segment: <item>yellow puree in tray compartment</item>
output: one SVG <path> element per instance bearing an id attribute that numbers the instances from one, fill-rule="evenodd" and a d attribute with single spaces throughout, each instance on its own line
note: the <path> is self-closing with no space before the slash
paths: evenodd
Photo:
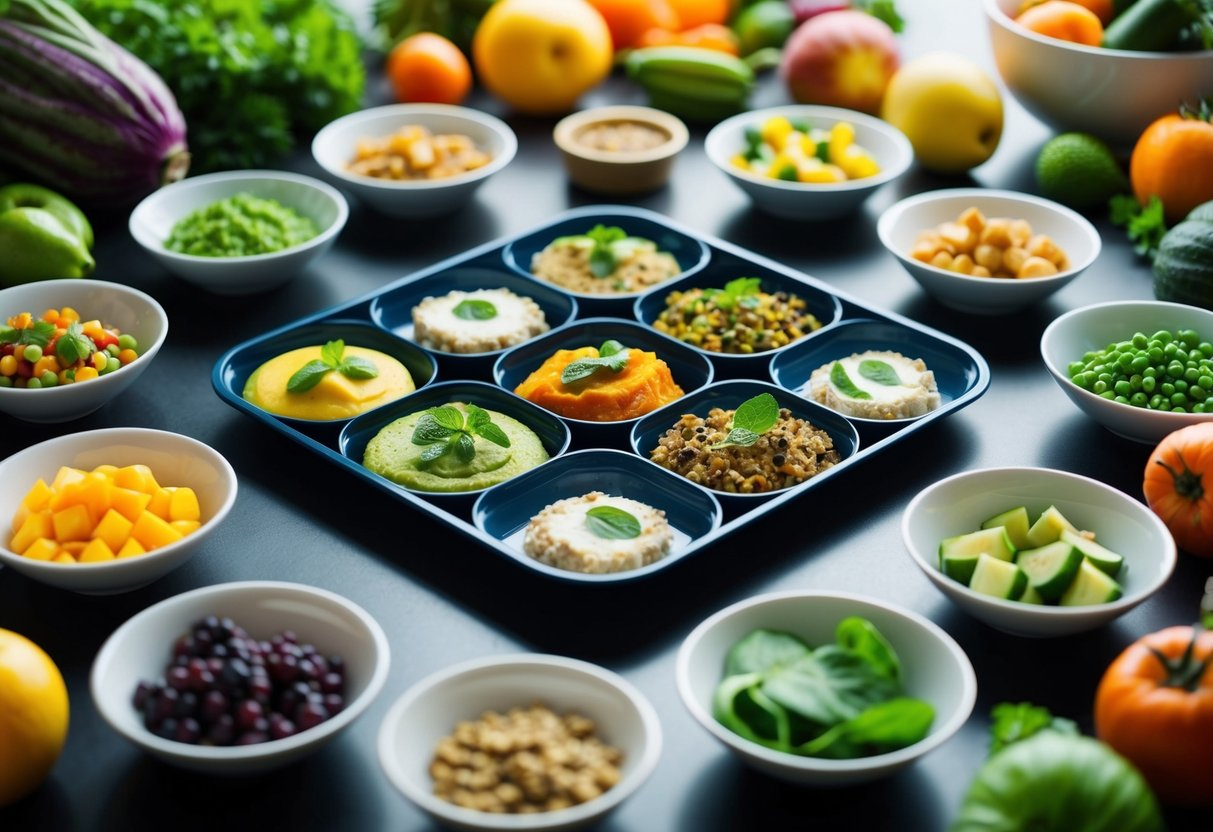
<path id="1" fill-rule="evenodd" d="M 321 359 L 321 347 L 317 345 L 296 349 L 278 356 L 261 365 L 249 378 L 243 390 L 243 398 L 274 415 L 309 420 L 334 420 L 352 417 L 399 398 L 415 390 L 415 384 L 408 370 L 396 359 L 380 351 L 354 346 L 345 346 L 345 356 L 359 356 L 373 363 L 378 370 L 378 375 L 368 379 L 351 379 L 339 372 L 329 372 L 311 389 L 301 393 L 288 393 L 287 386 L 292 375 L 309 362 Z"/>

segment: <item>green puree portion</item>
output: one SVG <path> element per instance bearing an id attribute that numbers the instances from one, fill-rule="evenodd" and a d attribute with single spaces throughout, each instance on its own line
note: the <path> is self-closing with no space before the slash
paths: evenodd
<path id="1" fill-rule="evenodd" d="M 241 193 L 210 204 L 188 215 L 175 225 L 165 243 L 167 249 L 185 254 L 208 257 L 234 257 L 270 253 L 298 245 L 316 236 L 320 232 L 312 221 L 274 199 L 263 199 L 247 193 Z"/>

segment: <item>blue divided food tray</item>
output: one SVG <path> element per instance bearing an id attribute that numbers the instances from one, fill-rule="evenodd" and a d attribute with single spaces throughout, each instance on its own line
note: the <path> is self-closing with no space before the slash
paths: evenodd
<path id="1" fill-rule="evenodd" d="M 316 313 L 232 347 L 215 363 L 212 387 L 223 401 L 420 511 L 425 512 L 534 573 L 568 581 L 589 583 L 634 580 L 667 568 L 805 493 L 870 455 L 975 401 L 989 387 L 990 371 L 982 356 L 965 343 L 901 316 L 870 307 L 823 282 L 716 238 L 698 234 L 655 213 L 625 206 L 606 205 L 573 209 L 523 234 L 490 242 L 403 278 L 362 297 Z M 495 283 L 519 292 L 534 283 L 534 295 L 552 319 L 555 334 L 544 335 L 555 350 L 585 321 L 587 345 L 614 320 L 631 327 L 649 327 L 670 287 L 721 285 L 734 277 L 761 276 L 765 285 L 803 293 L 823 323 L 822 328 L 775 352 L 748 356 L 721 356 L 684 347 L 653 330 L 645 346 L 669 342 L 678 355 L 700 353 L 711 365 L 689 382 L 684 402 L 693 409 L 772 389 L 783 403 L 800 404 L 799 394 L 814 367 L 864 349 L 891 349 L 925 361 L 934 374 L 943 400 L 940 408 L 916 419 L 884 423 L 843 417 L 807 400 L 795 409 L 834 436 L 844 459 L 828 471 L 792 488 L 751 499 L 713 493 L 659 467 L 632 446 L 631 436 L 647 442 L 660 433 L 651 415 L 604 430 L 602 425 L 557 417 L 525 401 L 497 383 L 513 384 L 520 367 L 535 362 L 535 342 L 473 358 L 426 350 L 401 335 L 408 330 L 408 308 L 426 294 Z M 438 404 L 448 389 L 526 420 L 528 413 L 552 456 L 549 461 L 501 485 L 458 498 L 406 490 L 361 466 L 361 452 L 373 431 L 393 417 Z M 334 423 L 279 418 L 247 402 L 241 395 L 249 375 L 267 359 L 291 348 L 368 333 L 359 343 L 402 357 L 416 379 L 417 392 L 361 416 Z M 665 511 L 676 533 L 676 546 L 666 558 L 633 571 L 593 575 L 561 570 L 532 560 L 519 549 L 518 537 L 532 515 L 545 505 L 594 488 L 635 499 Z M 561 302 L 550 284 L 523 275 L 507 254 L 555 237 L 588 230 L 600 221 L 652 239 L 692 239 L 704 247 L 685 276 L 613 304 Z M 662 409 L 674 423 L 679 401 Z M 710 383 L 713 377 L 740 380 Z"/>

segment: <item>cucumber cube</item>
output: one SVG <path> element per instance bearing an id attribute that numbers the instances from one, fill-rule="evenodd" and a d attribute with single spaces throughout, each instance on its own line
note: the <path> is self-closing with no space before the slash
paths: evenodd
<path id="1" fill-rule="evenodd" d="M 1014 563 L 982 553 L 978 559 L 969 588 L 980 593 L 1008 600 L 1019 600 L 1028 586 L 1027 574 Z"/>
<path id="2" fill-rule="evenodd" d="M 1063 606 L 1076 606 L 1109 603 L 1122 597 L 1123 589 L 1117 581 L 1093 565 L 1084 558 L 1077 575 L 1071 585 L 1061 597 L 1059 603 Z"/>
<path id="3" fill-rule="evenodd" d="M 941 567 L 946 572 L 945 559 L 963 557 L 974 558 L 983 553 L 1004 561 L 1013 561 L 1016 550 L 1004 527 L 1000 526 L 946 538 L 940 545 L 939 551 Z"/>
<path id="4" fill-rule="evenodd" d="M 1080 551 L 1091 564 L 1112 577 L 1117 577 L 1124 565 L 1124 556 L 1110 550 L 1098 543 L 1093 539 L 1065 530 L 1060 537 L 1062 541 L 1068 543 Z"/>
<path id="5" fill-rule="evenodd" d="M 965 585 L 969 585 L 978 560 L 979 554 L 946 555 L 942 557 L 942 571 L 949 577 Z"/>
<path id="6" fill-rule="evenodd" d="M 1033 587 L 1029 584 L 1023 595 L 1018 600 L 1022 603 L 1041 605 L 1044 605 L 1046 602 Z"/>
<path id="7" fill-rule="evenodd" d="M 1069 543 L 1060 540 L 1038 548 L 1021 551 L 1015 563 L 1027 574 L 1030 586 L 1046 601 L 1057 601 L 1073 582 L 1084 559 L 1082 553 Z"/>
<path id="8" fill-rule="evenodd" d="M 982 529 L 992 528 L 1002 526 L 1006 529 L 1009 538 L 1016 549 L 1030 548 L 1027 538 L 1030 524 L 1029 517 L 1026 507 L 1019 506 L 989 518 L 980 525 Z"/>
<path id="9" fill-rule="evenodd" d="M 1027 533 L 1027 540 L 1030 548 L 1037 548 L 1059 540 L 1062 531 L 1067 529 L 1074 533 L 1080 531 L 1054 506 L 1049 506 L 1029 529 Z"/>

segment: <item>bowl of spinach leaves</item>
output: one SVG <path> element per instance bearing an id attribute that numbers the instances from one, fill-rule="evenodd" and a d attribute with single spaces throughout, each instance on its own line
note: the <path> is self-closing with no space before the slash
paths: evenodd
<path id="1" fill-rule="evenodd" d="M 971 664 L 960 646 L 941 628 L 916 613 L 873 598 L 844 593 L 793 591 L 751 597 L 717 612 L 694 629 L 680 647 L 676 669 L 678 690 L 686 707 L 704 728 L 751 767 L 779 779 L 807 785 L 828 786 L 862 783 L 895 773 L 948 740 L 967 721 L 976 700 L 976 678 Z"/>

